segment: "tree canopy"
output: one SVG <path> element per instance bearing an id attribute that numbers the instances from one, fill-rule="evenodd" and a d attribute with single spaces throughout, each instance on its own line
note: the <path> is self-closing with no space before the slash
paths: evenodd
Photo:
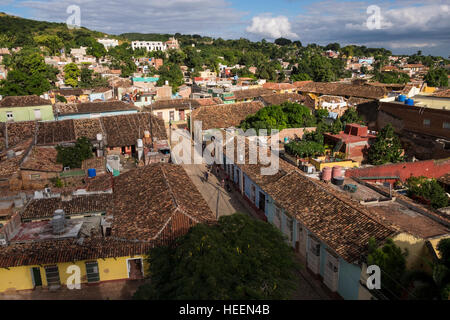
<path id="1" fill-rule="evenodd" d="M 295 271 L 297 267 L 294 258 L 293 250 L 287 244 L 284 236 L 272 225 L 242 214 L 221 217 L 216 225 L 211 226 L 200 224 L 196 225 L 184 236 L 180 238 L 171 246 L 155 248 L 151 250 L 148 257 L 150 276 L 150 282 L 140 287 L 134 295 L 134 299 L 165 300 L 183 299 L 192 300 L 222 300 L 289 299 L 295 287 L 296 278 Z"/>
<path id="2" fill-rule="evenodd" d="M 406 186 L 408 187 L 408 196 L 415 198 L 419 198 L 420 200 L 424 200 L 429 203 L 432 207 L 436 208 L 442 208 L 447 206 L 449 201 L 445 191 L 439 184 L 435 179 L 429 179 L 423 176 L 418 177 L 413 177 L 409 178 L 406 182 Z"/>
<path id="3" fill-rule="evenodd" d="M 57 162 L 62 163 L 64 167 L 77 168 L 81 168 L 82 162 L 83 160 L 88 159 L 93 157 L 92 149 L 92 145 L 88 138 L 84 137 L 79 137 L 74 146 L 65 147 L 59 146 L 56 147 L 57 153 Z"/>
<path id="4" fill-rule="evenodd" d="M 404 250 L 404 251 L 395 244 L 392 239 L 387 239 L 385 243 L 382 247 L 379 247 L 374 238 L 371 238 L 368 245 L 369 251 L 367 258 L 367 266 L 376 265 L 380 267 L 381 271 L 381 289 L 386 296 L 395 300 L 401 297 L 403 289 L 402 283 L 406 272 L 406 258 L 408 255 L 408 251 Z"/>
<path id="5" fill-rule="evenodd" d="M 25 48 L 19 52 L 12 55 L 8 60 L 8 67 L 12 70 L 9 71 L 6 79 L 0 81 L 0 94 L 6 96 L 39 95 L 51 89 L 54 84 L 58 70 L 55 68 L 46 64 L 45 63 L 44 59 L 37 49 Z"/>
<path id="6" fill-rule="evenodd" d="M 296 128 L 311 127 L 316 124 L 315 118 L 308 107 L 296 103 L 286 102 L 280 105 L 268 106 L 261 109 L 255 114 L 247 117 L 241 124 L 241 129 L 246 130 L 253 128 L 256 130 L 265 129 L 269 132 L 273 129 L 280 130 L 287 128 Z"/>
<path id="7" fill-rule="evenodd" d="M 442 68 L 431 68 L 425 76 L 424 80 L 425 80 L 428 86 L 433 87 L 448 87 L 448 74 L 446 70 Z"/>
<path id="8" fill-rule="evenodd" d="M 372 144 L 368 150 L 367 157 L 369 163 L 375 165 L 379 165 L 387 163 L 395 163 L 404 161 L 403 151 L 401 143 L 398 137 L 395 133 L 393 127 L 389 122 L 383 129 L 381 129 L 378 133 L 374 143 Z"/>

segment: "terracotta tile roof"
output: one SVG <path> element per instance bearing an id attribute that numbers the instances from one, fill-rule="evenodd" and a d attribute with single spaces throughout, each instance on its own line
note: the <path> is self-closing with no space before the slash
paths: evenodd
<path id="1" fill-rule="evenodd" d="M 205 98 L 203 99 L 175 99 L 161 100 L 155 101 L 151 106 L 146 106 L 145 109 L 148 110 L 152 109 L 155 110 L 165 109 L 172 108 L 189 109 L 189 102 L 192 108 L 196 108 L 202 106 L 207 106 L 214 105 L 218 104 L 218 101 L 212 98 Z"/>
<path id="2" fill-rule="evenodd" d="M 83 89 L 79 89 L 76 88 L 72 89 L 61 89 L 53 92 L 56 94 L 63 96 L 79 96 L 84 94 L 84 90 Z"/>
<path id="3" fill-rule="evenodd" d="M 380 99 L 384 97 L 387 91 L 382 87 L 366 85 L 357 85 L 338 83 L 330 83 L 310 82 L 297 85 L 297 89 L 301 92 L 306 93 L 311 93 L 344 96 L 365 98 L 376 99 Z"/>
<path id="4" fill-rule="evenodd" d="M 100 175 L 93 178 L 88 178 L 87 182 L 85 183 L 87 184 L 86 189 L 88 192 L 105 191 L 112 189 L 113 185 L 113 180 L 112 176 L 108 173 L 105 173 L 107 174 Z"/>
<path id="5" fill-rule="evenodd" d="M 0 154 L 0 177 L 6 177 L 18 172 L 20 168 L 20 164 L 26 155 L 32 144 L 32 139 L 28 139 L 7 150 L 15 150 L 15 152 L 22 152 L 21 154 L 14 157 L 10 159 L 7 159 L 6 155 L 7 149 Z"/>
<path id="6" fill-rule="evenodd" d="M 134 145 L 136 144 L 137 139 L 144 137 L 144 131 L 150 131 L 150 119 L 152 122 L 152 130 L 154 138 L 158 140 L 167 140 L 167 133 L 164 125 L 164 121 L 146 112 L 142 112 L 140 113 L 115 116 L 103 117 L 100 119 L 103 127 L 108 147 L 118 147 Z"/>
<path id="7" fill-rule="evenodd" d="M 371 213 L 364 207 L 354 202 L 344 194 L 323 183 L 307 177 L 294 166 L 279 158 L 279 169 L 275 175 L 261 175 L 261 169 L 264 165 L 237 164 L 249 178 L 274 199 L 276 205 L 286 210 L 287 214 L 293 217 L 306 226 L 306 228 L 323 241 L 334 251 L 347 261 L 353 263 L 362 255 L 366 253 L 368 241 L 372 236 L 381 241 L 394 234 L 397 230 L 391 227 L 380 218 L 376 219 L 371 217 Z M 245 161 L 248 163 L 248 148 L 246 148 Z M 235 164 L 237 161 L 237 156 L 235 151 Z"/>
<path id="8" fill-rule="evenodd" d="M 149 243 L 121 241 L 109 238 L 85 238 L 82 244 L 79 244 L 76 239 L 37 241 L 28 243 L 8 245 L 0 250 L 0 267 L 10 267 L 32 265 L 48 264 L 105 258 L 121 257 L 147 254 L 154 244 Z"/>
<path id="9" fill-rule="evenodd" d="M 253 98 L 256 98 L 263 95 L 267 95 L 272 93 L 272 90 L 261 88 L 257 88 L 253 89 L 241 90 L 234 91 L 234 95 L 237 101 L 241 100 Z"/>
<path id="10" fill-rule="evenodd" d="M 74 119 L 73 121 L 74 125 L 75 135 L 76 138 L 85 137 L 89 138 L 91 140 L 95 140 L 98 133 L 103 133 L 103 130 L 101 125 L 100 118 L 95 118 L 93 119 Z"/>
<path id="11" fill-rule="evenodd" d="M 448 185 L 450 185 L 450 173 L 447 174 L 439 178 L 439 179 L 437 180 L 443 184 Z"/>
<path id="12" fill-rule="evenodd" d="M 193 225 L 197 223 L 211 223 L 215 221 L 215 216 L 182 167 L 170 164 L 155 164 L 135 169 L 114 178 L 114 218 L 112 226 L 112 236 L 123 239 L 147 241 L 172 238 L 185 232 Z"/>
<path id="13" fill-rule="evenodd" d="M 93 102 L 70 104 L 63 104 L 59 103 L 54 106 L 53 109 L 55 113 L 59 113 L 60 115 L 73 114 L 80 114 L 99 113 L 115 111 L 119 111 L 138 110 L 132 104 L 126 103 L 122 101 L 109 101 L 103 102 Z"/>
<path id="14" fill-rule="evenodd" d="M 52 104 L 50 100 L 47 100 L 35 95 L 31 95 L 27 96 L 9 96 L 5 97 L 1 100 L 0 101 L 0 108 L 11 107 L 35 106 L 50 105 Z"/>
<path id="15" fill-rule="evenodd" d="M 19 144 L 25 140 L 34 136 L 36 125 L 36 121 L 27 121 L 25 122 L 6 122 L 0 123 L 0 151 L 4 149 L 6 144 L 5 141 L 5 130 L 7 127 L 8 137 L 8 146 L 12 147 Z"/>
<path id="16" fill-rule="evenodd" d="M 202 129 L 205 130 L 216 128 L 226 128 L 240 125 L 240 124 L 247 116 L 255 113 L 265 106 L 260 102 L 248 102 L 246 103 L 226 104 L 207 107 L 201 107 L 192 111 L 192 117 L 193 121 L 202 121 Z"/>
<path id="17" fill-rule="evenodd" d="M 365 208 L 348 200 L 344 199 L 344 195 L 337 194 L 328 186 L 319 182 L 314 182 L 297 171 L 293 171 L 267 187 L 267 191 L 278 205 L 285 209 L 287 213 L 294 217 L 316 236 L 320 238 L 330 248 L 347 261 L 351 263 L 358 261 L 361 256 L 367 254 L 367 245 L 369 240 L 372 236 L 378 241 L 382 241 L 393 235 L 397 231 L 374 219 Z"/>
<path id="18" fill-rule="evenodd" d="M 73 196 L 72 199 L 68 201 L 64 201 L 60 198 L 48 198 L 31 200 L 26 206 L 22 214 L 22 220 L 35 219 L 47 219 L 52 217 L 56 209 L 63 209 L 66 216 L 99 213 L 106 213 L 111 210 L 112 206 L 113 195 L 107 193 L 105 194 L 98 194 L 77 196 Z"/>
<path id="19" fill-rule="evenodd" d="M 37 144 L 42 145 L 56 144 L 63 142 L 71 142 L 76 140 L 75 132 L 74 127 L 74 120 L 64 120 L 62 121 L 47 121 L 38 123 L 37 134 Z"/>
<path id="20" fill-rule="evenodd" d="M 59 172 L 63 170 L 63 165 L 56 162 L 57 152 L 55 148 L 51 147 L 33 147 L 33 148 L 20 167 L 21 169 L 37 171 L 54 172 Z"/>
<path id="21" fill-rule="evenodd" d="M 450 89 L 445 89 L 447 90 L 441 90 L 434 93 L 433 96 L 438 97 L 450 98 Z"/>
<path id="22" fill-rule="evenodd" d="M 275 90 L 281 90 L 296 89 L 296 86 L 292 84 L 288 83 L 276 83 L 268 82 L 262 85 L 264 89 Z"/>
<path id="23" fill-rule="evenodd" d="M 150 113 L 141 112 L 133 114 L 114 116 L 109 116 L 96 119 L 72 119 L 56 121 L 51 121 L 39 122 L 37 125 L 37 145 L 52 145 L 64 142 L 73 142 L 80 137 L 85 136 L 94 141 L 98 133 L 102 133 L 106 140 L 109 147 L 127 146 L 136 144 L 136 140 L 143 137 L 145 129 L 150 131 L 150 118 L 152 119 L 153 133 L 158 140 L 167 140 L 167 134 L 162 120 L 150 115 Z M 7 124 L 9 128 L 14 128 L 14 130 L 8 129 L 8 136 L 10 140 L 19 141 L 27 136 L 33 137 L 36 130 L 36 124 L 30 122 Z M 2 133 L 4 134 L 4 128 Z"/>
<path id="24" fill-rule="evenodd" d="M 301 103 L 303 104 L 306 100 L 306 96 L 295 93 L 285 93 L 283 94 L 273 94 L 265 95 L 261 96 L 261 100 L 267 105 L 279 105 L 285 102 L 294 102 Z"/>

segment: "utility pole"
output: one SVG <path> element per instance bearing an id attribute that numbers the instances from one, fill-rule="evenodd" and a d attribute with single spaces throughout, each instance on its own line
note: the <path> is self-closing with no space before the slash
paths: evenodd
<path id="1" fill-rule="evenodd" d="M 217 196 L 216 211 L 216 219 L 219 219 L 219 206 L 220 192 L 219 185 L 217 185 Z"/>
<path id="2" fill-rule="evenodd" d="M 153 146 L 154 148 L 153 141 L 153 132 L 152 127 L 153 129 L 152 125 L 153 109 L 152 105 L 150 105 L 151 109 L 150 122 L 150 132 L 151 144 L 151 148 L 153 152 Z"/>
<path id="3" fill-rule="evenodd" d="M 6 120 L 5 125 L 5 149 L 8 149 L 8 123 Z"/>
<path id="4" fill-rule="evenodd" d="M 189 108 L 190 112 L 189 117 L 190 123 L 189 128 L 190 126 L 191 138 L 192 136 L 193 131 L 192 122 L 192 108 L 191 101 L 189 101 Z"/>

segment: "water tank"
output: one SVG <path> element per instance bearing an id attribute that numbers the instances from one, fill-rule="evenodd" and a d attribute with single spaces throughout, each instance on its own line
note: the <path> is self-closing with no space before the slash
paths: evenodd
<path id="1" fill-rule="evenodd" d="M 65 215 L 63 210 L 61 209 L 57 209 L 59 210 L 55 210 L 53 217 L 51 221 L 52 230 L 54 234 L 60 234 L 64 232 L 65 224 Z"/>
<path id="2" fill-rule="evenodd" d="M 7 159 L 10 159 L 15 157 L 15 151 L 13 150 L 8 150 L 6 153 Z"/>
<path id="3" fill-rule="evenodd" d="M 102 141 L 103 139 L 102 133 L 98 133 L 96 136 L 97 141 Z"/>
<path id="4" fill-rule="evenodd" d="M 342 186 L 344 183 L 344 177 L 335 177 L 332 179 L 332 183 L 338 186 Z"/>
<path id="5" fill-rule="evenodd" d="M 141 139 L 137 139 L 137 147 L 139 148 L 143 148 L 143 140 Z"/>
<path id="6" fill-rule="evenodd" d="M 94 168 L 89 168 L 88 171 L 88 177 L 91 178 L 96 177 L 96 169 Z"/>
<path id="7" fill-rule="evenodd" d="M 150 138 L 150 132 L 148 131 L 144 131 L 144 137 L 146 138 Z"/>
<path id="8" fill-rule="evenodd" d="M 332 176 L 332 169 L 329 167 L 325 167 L 322 172 L 322 180 L 328 182 L 331 180 Z"/>
<path id="9" fill-rule="evenodd" d="M 334 166 L 332 169 L 332 178 L 338 177 L 342 177 L 342 167 L 340 166 Z"/>
<path id="10" fill-rule="evenodd" d="M 401 102 L 405 102 L 406 98 L 406 96 L 404 95 L 399 95 L 398 97 L 398 101 Z"/>
<path id="11" fill-rule="evenodd" d="M 412 99 L 406 99 L 405 102 L 406 105 L 410 106 L 414 106 L 414 100 Z"/>

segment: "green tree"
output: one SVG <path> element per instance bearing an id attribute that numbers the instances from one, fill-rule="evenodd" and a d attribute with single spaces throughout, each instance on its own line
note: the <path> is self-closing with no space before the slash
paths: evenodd
<path id="1" fill-rule="evenodd" d="M 25 48 L 13 55 L 8 62 L 11 71 L 9 71 L 6 79 L 0 81 L 0 94 L 6 96 L 39 95 L 51 89 L 53 84 L 56 79 L 57 69 L 46 64 L 45 64 L 43 56 L 35 49 Z"/>
<path id="2" fill-rule="evenodd" d="M 437 249 L 440 255 L 438 259 L 433 262 L 428 262 L 432 269 L 431 274 L 421 270 L 414 270 L 407 275 L 406 282 L 415 289 L 411 292 L 410 292 L 408 297 L 409 299 L 428 300 L 450 300 L 450 238 L 440 240 L 437 246 Z"/>
<path id="3" fill-rule="evenodd" d="M 448 87 L 448 75 L 446 70 L 442 68 L 431 68 L 426 75 L 424 79 L 429 87 Z"/>
<path id="4" fill-rule="evenodd" d="M 95 57 L 98 59 L 105 56 L 107 53 L 107 52 L 104 46 L 100 43 L 94 39 L 91 42 L 90 46 L 87 48 L 86 53 Z"/>
<path id="5" fill-rule="evenodd" d="M 80 71 L 78 67 L 75 63 L 70 63 L 64 66 L 64 74 L 65 84 L 70 86 L 74 88 L 78 86 L 78 80 L 80 76 Z"/>
<path id="6" fill-rule="evenodd" d="M 344 126 L 347 124 L 355 123 L 360 124 L 364 124 L 364 122 L 362 118 L 358 113 L 356 108 L 352 107 L 346 110 L 340 119 Z"/>
<path id="7" fill-rule="evenodd" d="M 370 238 L 368 246 L 369 252 L 367 258 L 367 265 L 377 265 L 381 270 L 381 289 L 386 296 L 392 299 L 399 299 L 403 292 L 404 287 L 403 285 L 406 274 L 406 258 L 408 254 L 407 250 L 402 251 L 393 241 L 392 239 L 387 239 L 385 243 L 382 247 L 379 248 L 374 238 Z"/>
<path id="8" fill-rule="evenodd" d="M 64 45 L 63 42 L 58 36 L 54 35 L 39 35 L 34 38 L 35 42 L 40 45 L 45 46 L 49 51 L 50 55 L 54 55 L 58 54 L 61 49 L 62 49 Z"/>
<path id="9" fill-rule="evenodd" d="M 184 84 L 184 79 L 183 74 L 179 66 L 175 64 L 173 64 L 167 63 L 169 64 L 165 64 L 158 69 L 159 76 L 160 76 L 158 80 L 157 85 L 160 86 L 164 85 L 166 81 L 168 81 L 170 86 L 172 86 L 172 90 L 174 93 L 177 91 L 178 87 Z"/>
<path id="10" fill-rule="evenodd" d="M 94 73 L 94 71 L 87 68 L 88 67 L 84 67 L 81 69 L 80 76 L 80 81 L 77 85 L 81 88 L 89 88 L 104 87 L 108 87 L 109 85 L 108 80 L 97 73 Z"/>
<path id="11" fill-rule="evenodd" d="M 93 157 L 92 149 L 93 147 L 89 139 L 85 137 L 81 137 L 77 139 L 77 140 L 74 146 L 65 147 L 59 146 L 56 147 L 57 153 L 57 162 L 62 163 L 64 167 L 77 168 L 81 168 L 82 161 Z"/>
<path id="12" fill-rule="evenodd" d="M 287 153 L 302 158 L 319 156 L 324 154 L 325 150 L 324 145 L 320 143 L 313 141 L 309 141 L 303 140 L 301 141 L 292 141 L 285 145 L 285 149 Z"/>
<path id="13" fill-rule="evenodd" d="M 406 182 L 406 186 L 408 187 L 408 196 L 413 197 L 419 197 L 429 201 L 431 206 L 436 209 L 446 207 L 448 204 L 448 198 L 445 191 L 439 184 L 435 179 L 429 179 L 423 176 L 418 177 L 413 177 L 409 178 Z"/>
<path id="14" fill-rule="evenodd" d="M 379 165 L 387 163 L 395 163 L 404 161 L 403 151 L 400 140 L 394 132 L 393 126 L 389 123 L 378 133 L 374 143 L 368 150 L 367 157 L 369 163 L 375 165 Z"/>
<path id="15" fill-rule="evenodd" d="M 141 286 L 134 295 L 134 299 L 165 300 L 185 299 L 192 300 L 219 300 L 290 299 L 297 280 L 295 273 L 297 267 L 292 249 L 286 244 L 285 238 L 273 225 L 254 219 L 242 214 L 221 217 L 216 225 L 211 226 L 200 224 L 196 225 L 184 236 L 180 238 L 171 246 L 155 248 L 150 251 L 148 259 L 150 271 L 150 282 Z"/>

